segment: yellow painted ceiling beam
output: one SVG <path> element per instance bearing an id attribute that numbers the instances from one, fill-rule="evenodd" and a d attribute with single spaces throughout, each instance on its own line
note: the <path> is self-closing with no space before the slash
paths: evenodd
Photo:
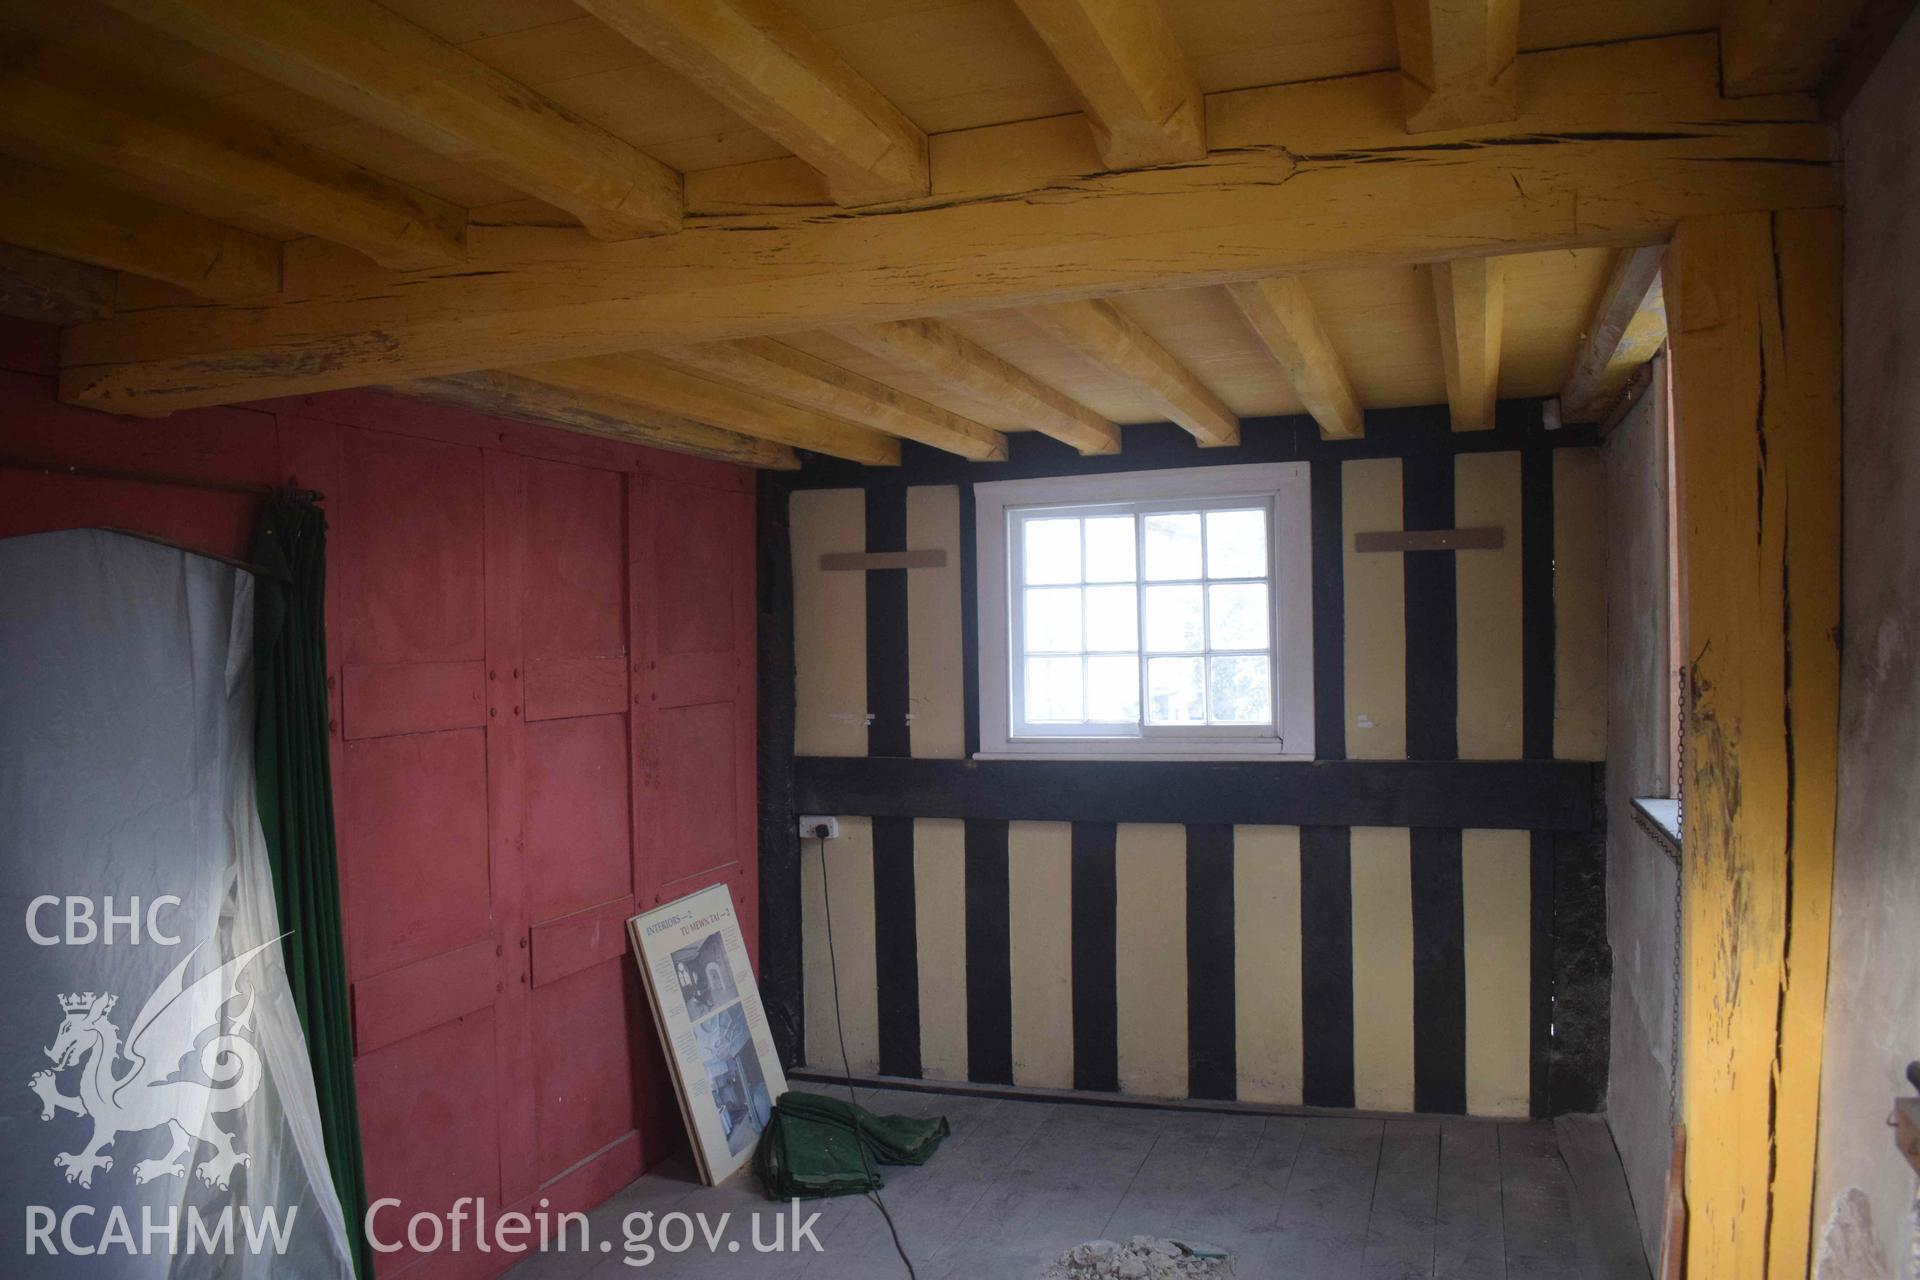
<path id="1" fill-rule="evenodd" d="M 479 362 L 534 361 L 631 351 L 662 342 L 699 342 L 868 324 L 990 307 L 1016 307 L 1127 291 L 1580 246 L 1659 243 L 1682 216 L 1838 204 L 1834 139 L 1811 100 L 1796 95 L 1727 102 L 1717 94 L 1717 40 L 1707 35 L 1523 56 L 1529 87 L 1519 119 L 1407 140 L 1396 72 L 1222 95 L 1208 108 L 1214 152 L 1189 165 L 1089 176 L 1043 169 L 997 140 L 1031 132 L 980 130 L 966 140 L 977 160 L 959 186 L 900 207 L 831 212 L 775 205 L 704 217 L 677 235 L 602 245 L 560 228 L 486 228 L 470 264 L 395 280 L 379 273 L 302 275 L 274 306 L 242 309 L 160 307 L 74 328 L 65 341 L 62 395 L 78 404 L 142 413 L 466 371 Z"/>
<path id="2" fill-rule="evenodd" d="M 118 272 L 0 242 L 0 314 L 45 324 L 69 325 L 111 315 L 119 289 Z"/>
<path id="3" fill-rule="evenodd" d="M 1280 365 L 1296 394 L 1328 438 L 1359 438 L 1364 432 L 1363 414 L 1343 363 L 1328 339 L 1315 308 L 1301 279 L 1288 277 L 1231 285 L 1229 292 L 1259 338 Z"/>
<path id="4" fill-rule="evenodd" d="M 1408 132 L 1419 133 L 1513 119 L 1517 113 L 1519 0 L 1395 0 L 1395 15 Z"/>
<path id="5" fill-rule="evenodd" d="M 1170 420 L 1183 427 L 1204 446 L 1225 446 L 1239 443 L 1239 417 L 1191 371 L 1126 314 L 1105 299 L 1051 304 L 1027 313 L 1043 330 L 1116 376 L 1130 382 L 1157 404 Z"/>
<path id="6" fill-rule="evenodd" d="M 1038 381 L 946 325 L 930 320 L 912 320 L 839 330 L 837 336 L 874 356 L 933 379 L 950 388 L 996 408 L 1028 427 L 1068 444 L 1084 454 L 1117 453 L 1121 448 L 1119 427 L 1048 385 Z"/>
<path id="7" fill-rule="evenodd" d="M 740 434 L 614 397 L 541 383 L 503 371 L 482 371 L 437 379 L 424 379 L 393 384 L 386 389 L 402 395 L 620 441 L 760 468 L 790 470 L 799 467 L 799 458 L 786 446 Z"/>
<path id="8" fill-rule="evenodd" d="M 0 156 L 0 240 L 86 263 L 163 281 L 207 298 L 230 301 L 271 295 L 279 290 L 281 247 L 275 240 L 10 157 Z"/>
<path id="9" fill-rule="evenodd" d="M 328 154 L 261 130 L 247 129 L 210 106 L 164 101 L 57 54 L 23 53 L 0 68 L 0 137 L 22 140 L 39 155 L 71 161 L 93 175 L 125 174 L 172 189 L 190 191 L 205 202 L 352 247 L 382 265 L 399 271 L 451 266 L 465 260 L 466 211 Z"/>
<path id="10" fill-rule="evenodd" d="M 1604 422 L 1634 370 L 1654 356 L 1667 336 L 1661 273 L 1664 245 L 1621 250 L 1616 255 L 1605 287 L 1582 333 L 1581 347 L 1560 395 L 1562 421 L 1570 423 Z"/>
<path id="11" fill-rule="evenodd" d="M 1728 0 L 1721 17 L 1722 72 L 1724 90 L 1730 97 L 1811 90 L 1818 86 L 1833 63 L 1840 42 L 1860 16 L 1865 0 Z"/>
<path id="12" fill-rule="evenodd" d="M 831 416 L 749 392 L 635 354 L 548 362 L 512 368 L 506 372 L 531 381 L 570 391 L 625 401 L 743 435 L 873 465 L 897 465 L 900 458 L 899 440 Z"/>
<path id="13" fill-rule="evenodd" d="M 1015 0 L 1068 77 L 1084 107 L 1104 163 L 1114 169 L 1198 159 L 1207 149 L 1204 97 L 1167 20 L 1161 0 L 1132 0 L 1124 4 L 1107 0 Z"/>
<path id="14" fill-rule="evenodd" d="M 926 137 L 897 107 L 855 71 L 821 38 L 776 0 L 579 0 L 579 4 L 821 172 L 836 202 L 852 206 L 924 196 L 930 188 Z"/>
<path id="15" fill-rule="evenodd" d="M 681 178 L 672 169 L 372 0 L 107 0 L 124 13 L 330 104 L 566 211 L 600 238 L 614 240 L 677 230 L 681 211 Z"/>
<path id="16" fill-rule="evenodd" d="M 1433 266 L 1430 273 L 1436 309 L 1445 379 L 1453 431 L 1488 430 L 1494 426 L 1505 304 L 1504 267 L 1498 258 L 1459 258 Z"/>
<path id="17" fill-rule="evenodd" d="M 1008 443 L 1000 432 L 775 340 L 758 338 L 721 343 L 657 348 L 655 353 L 678 365 L 886 433 L 975 460 L 1004 460 Z"/>

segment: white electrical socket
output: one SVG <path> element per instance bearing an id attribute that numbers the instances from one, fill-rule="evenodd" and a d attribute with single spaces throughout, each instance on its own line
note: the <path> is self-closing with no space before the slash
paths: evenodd
<path id="1" fill-rule="evenodd" d="M 802 838 L 838 839 L 841 834 L 837 817 L 818 815 L 801 815 L 797 827 Z"/>

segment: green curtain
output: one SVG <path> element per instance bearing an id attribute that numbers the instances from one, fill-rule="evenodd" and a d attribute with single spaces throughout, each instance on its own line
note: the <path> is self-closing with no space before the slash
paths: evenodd
<path id="1" fill-rule="evenodd" d="M 373 1259 L 362 1231 L 366 1206 L 330 781 L 324 616 L 326 522 L 323 511 L 308 501 L 277 495 L 266 500 L 256 529 L 252 560 L 256 569 L 255 655 L 257 807 L 267 843 L 281 927 L 291 931 L 285 950 L 293 995 L 309 1048 L 328 1158 L 360 1277 L 372 1277 Z"/>

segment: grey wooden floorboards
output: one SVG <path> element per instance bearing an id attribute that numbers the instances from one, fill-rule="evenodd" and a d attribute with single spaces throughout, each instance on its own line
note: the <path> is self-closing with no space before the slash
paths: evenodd
<path id="1" fill-rule="evenodd" d="M 1569 1173 L 1552 1123 L 1421 1117 L 1257 1116 L 1110 1107 L 899 1091 L 861 1091 L 861 1102 L 879 1112 L 947 1115 L 954 1133 L 927 1167 L 886 1170 L 885 1202 L 922 1280 L 1031 1280 L 1058 1252 L 1089 1238 L 1156 1234 L 1216 1243 L 1232 1251 L 1239 1280 L 1414 1280 L 1618 1280 L 1583 1234 L 1584 1190 Z M 750 1215 L 786 1212 L 763 1199 L 747 1173 L 718 1188 L 700 1187 L 689 1164 L 676 1160 L 635 1183 L 590 1215 L 595 1240 L 614 1240 L 613 1253 L 553 1253 L 532 1257 L 510 1273 L 512 1280 L 597 1280 L 659 1274 L 683 1280 L 890 1280 L 905 1276 L 881 1215 L 869 1198 L 846 1197 L 803 1205 L 826 1252 L 766 1256 L 750 1251 Z M 625 1214 L 732 1213 L 729 1230 L 740 1252 L 659 1254 L 643 1269 L 625 1264 L 619 1246 Z M 1582 1180 L 1604 1179 L 1605 1169 L 1591 1168 Z"/>

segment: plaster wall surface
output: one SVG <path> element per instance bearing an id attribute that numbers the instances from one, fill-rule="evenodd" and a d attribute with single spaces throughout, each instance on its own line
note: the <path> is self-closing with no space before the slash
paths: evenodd
<path id="1" fill-rule="evenodd" d="M 1619 1150 L 1650 1266 L 1657 1258 L 1660 1217 L 1670 1152 L 1669 1111 L 1678 868 L 1661 843 L 1635 823 L 1630 804 L 1635 796 L 1669 796 L 1668 722 L 1670 702 L 1668 650 L 1666 408 L 1664 369 L 1606 443 L 1609 512 L 1609 678 L 1607 800 L 1607 923 L 1614 964 L 1607 1118 Z"/>
<path id="2" fill-rule="evenodd" d="M 1842 131 L 1846 182 L 1843 635 L 1838 813 L 1831 955 L 1815 1208 L 1815 1274 L 1822 1280 L 1906 1274 L 1916 1177 L 1895 1150 L 1886 1121 L 1893 1097 L 1910 1091 L 1902 1071 L 1920 1052 L 1920 690 L 1920 433 L 1920 217 L 1920 113 L 1915 110 L 1914 85 L 1920 82 L 1920 21 L 1909 20 L 1846 115 Z"/>

